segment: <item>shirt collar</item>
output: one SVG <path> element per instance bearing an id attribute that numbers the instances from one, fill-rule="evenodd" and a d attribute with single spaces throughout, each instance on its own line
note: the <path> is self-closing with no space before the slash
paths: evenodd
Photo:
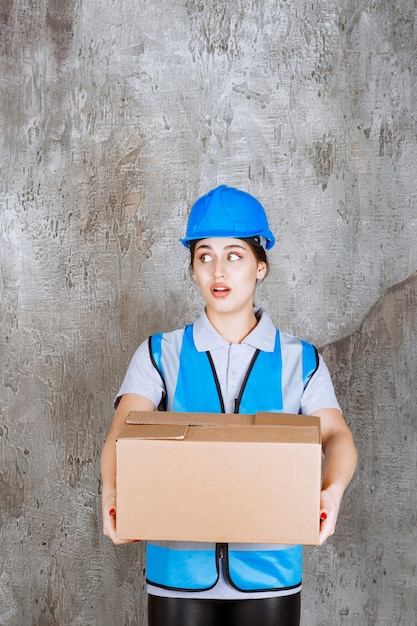
<path id="1" fill-rule="evenodd" d="M 268 312 L 260 308 L 255 308 L 254 312 L 259 321 L 256 326 L 243 341 L 242 343 L 248 345 L 265 352 L 273 352 L 275 345 L 276 330 Z M 193 336 L 195 345 L 198 351 L 212 351 L 219 348 L 228 347 L 230 344 L 217 331 L 211 323 L 208 318 L 204 310 L 201 315 L 194 324 L 193 331 Z"/>

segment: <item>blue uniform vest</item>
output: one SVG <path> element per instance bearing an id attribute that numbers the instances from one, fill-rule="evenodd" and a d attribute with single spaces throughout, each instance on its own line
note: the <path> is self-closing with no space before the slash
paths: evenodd
<path id="1" fill-rule="evenodd" d="M 291 589 L 301 585 L 302 569 L 302 546 L 262 544 L 222 544 L 187 542 L 151 542 L 147 543 L 147 581 L 151 584 L 170 589 L 197 591 L 213 588 L 218 579 L 218 557 L 225 558 L 226 574 L 230 583 L 237 589 L 247 592 Z M 299 413 L 302 393 L 318 365 L 318 354 L 313 345 L 276 330 L 275 347 L 273 352 L 256 350 L 235 403 L 235 412 L 251 414 L 262 411 Z M 164 383 L 165 395 L 162 408 L 171 411 L 198 412 L 224 412 L 224 405 L 220 387 L 210 353 L 197 351 L 193 338 L 193 326 L 189 325 L 182 329 L 149 337 L 150 356 Z"/>

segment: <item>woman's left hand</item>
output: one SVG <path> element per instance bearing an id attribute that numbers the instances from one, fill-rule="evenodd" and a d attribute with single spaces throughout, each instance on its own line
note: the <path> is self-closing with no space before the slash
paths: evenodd
<path id="1" fill-rule="evenodd" d="M 321 493 L 320 516 L 320 524 L 319 545 L 323 545 L 324 543 L 330 536 L 334 534 L 340 505 L 340 499 L 336 497 L 328 490 L 323 490 Z"/>
<path id="2" fill-rule="evenodd" d="M 321 425 L 322 443 L 325 459 L 320 506 L 320 527 L 319 544 L 322 545 L 328 537 L 334 534 L 340 505 L 344 492 L 354 473 L 357 461 L 357 454 L 351 433 L 339 409 L 325 408 L 314 413 L 320 417 Z"/>

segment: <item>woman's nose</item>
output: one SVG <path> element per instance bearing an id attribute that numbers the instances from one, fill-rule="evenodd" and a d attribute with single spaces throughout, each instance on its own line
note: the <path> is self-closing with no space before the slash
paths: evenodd
<path id="1" fill-rule="evenodd" d="M 214 276 L 216 278 L 220 278 L 225 276 L 225 271 L 222 263 L 220 262 L 218 262 L 215 267 Z"/>

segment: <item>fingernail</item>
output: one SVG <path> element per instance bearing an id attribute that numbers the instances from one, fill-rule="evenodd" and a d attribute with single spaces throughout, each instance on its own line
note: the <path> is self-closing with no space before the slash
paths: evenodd
<path id="1" fill-rule="evenodd" d="M 320 516 L 320 519 L 323 521 L 327 519 L 327 513 L 323 511 Z"/>
<path id="2" fill-rule="evenodd" d="M 116 512 L 114 507 L 110 508 L 109 512 L 110 516 L 114 516 Z"/>

